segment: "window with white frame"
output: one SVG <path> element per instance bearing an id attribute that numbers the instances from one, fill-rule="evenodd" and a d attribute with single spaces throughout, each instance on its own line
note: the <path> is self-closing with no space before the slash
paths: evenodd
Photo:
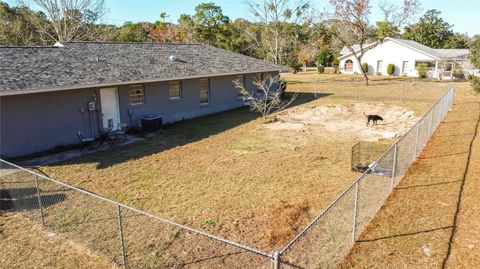
<path id="1" fill-rule="evenodd" d="M 170 99 L 178 99 L 182 97 L 182 93 L 181 82 L 179 81 L 170 81 L 169 84 L 169 91 Z"/>
<path id="2" fill-rule="evenodd" d="M 210 83 L 210 80 L 207 78 L 203 78 L 205 79 L 200 79 L 200 104 L 208 104 L 209 102 Z"/>
<path id="3" fill-rule="evenodd" d="M 402 74 L 407 74 L 408 72 L 408 61 L 403 61 L 402 66 Z"/>
<path id="4" fill-rule="evenodd" d="M 145 104 L 145 91 L 143 83 L 138 85 L 134 85 L 130 86 L 130 105 L 134 106 L 141 105 Z"/>
<path id="5" fill-rule="evenodd" d="M 378 60 L 377 63 L 377 71 L 375 72 L 379 73 L 382 73 L 383 63 L 383 61 L 382 60 Z"/>

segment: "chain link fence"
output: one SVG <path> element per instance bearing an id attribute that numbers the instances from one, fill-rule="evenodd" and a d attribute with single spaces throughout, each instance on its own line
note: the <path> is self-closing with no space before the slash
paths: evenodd
<path id="1" fill-rule="evenodd" d="M 411 102 L 429 102 L 438 100 L 443 93 L 448 85 L 447 83 L 432 82 L 428 82 L 412 80 L 404 80 L 398 81 L 394 80 L 388 81 L 370 81 L 367 87 L 363 81 L 338 81 L 302 80 L 300 75 L 298 81 L 290 80 L 287 83 L 287 91 L 308 94 L 312 94 L 314 99 L 326 96 L 335 99 L 352 99 L 360 101 L 388 101 Z M 425 96 L 425 91 L 420 91 L 417 89 L 422 89 L 427 86 L 429 87 L 429 94 Z"/>
<path id="2" fill-rule="evenodd" d="M 254 248 L 178 224 L 87 191 L 64 183 L 0 159 L 0 210 L 5 211 L 20 212 L 31 219 L 37 220 L 45 227 L 83 244 L 94 250 L 102 253 L 118 264 L 128 268 L 271 268 L 273 255 Z"/>
<path id="3" fill-rule="evenodd" d="M 398 182 L 418 156 L 435 130 L 446 115 L 453 102 L 454 90 L 452 86 L 427 112 L 410 130 L 396 142 L 376 161 L 369 165 L 368 169 L 361 175 L 329 206 L 320 214 L 284 248 L 278 253 L 279 259 L 279 264 L 277 268 L 331 268 L 341 260 L 384 203 L 386 199 Z"/>
<path id="4" fill-rule="evenodd" d="M 320 214 L 289 243 L 282 249 L 274 253 L 269 253 L 164 219 L 48 177 L 0 159 L 0 210 L 5 211 L 21 212 L 26 216 L 41 223 L 45 227 L 51 229 L 86 245 L 96 251 L 103 253 L 118 264 L 126 268 L 290 268 L 331 267 L 340 261 L 380 208 L 392 190 L 414 161 L 446 114 L 452 104 L 454 91 L 451 87 L 406 134 L 395 143 Z"/>

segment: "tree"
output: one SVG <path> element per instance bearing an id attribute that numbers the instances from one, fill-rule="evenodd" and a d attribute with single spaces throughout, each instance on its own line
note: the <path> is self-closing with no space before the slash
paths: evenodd
<path id="1" fill-rule="evenodd" d="M 262 28 L 261 35 L 250 35 L 257 47 L 259 49 L 263 50 L 267 60 L 269 60 L 276 64 L 280 64 L 287 57 L 285 48 L 296 41 L 298 37 L 298 32 L 294 31 L 293 33 L 288 33 L 289 29 L 288 24 L 292 23 L 296 24 L 304 19 L 304 14 L 309 8 L 308 3 L 302 2 L 294 5 L 288 0 L 263 0 L 259 1 L 249 0 L 248 5 L 254 16 L 259 22 Z"/>
<path id="2" fill-rule="evenodd" d="M 253 82 L 257 89 L 253 91 L 249 91 L 245 88 L 244 83 L 237 80 L 233 81 L 235 87 L 240 90 L 246 101 L 247 105 L 249 105 L 252 111 L 261 112 L 263 119 L 264 119 L 273 112 L 282 110 L 289 106 L 297 97 L 298 93 L 293 94 L 289 99 L 285 100 L 282 98 L 286 85 L 283 81 L 281 81 L 279 76 L 266 75 L 263 79 Z"/>
<path id="3" fill-rule="evenodd" d="M 302 44 L 299 49 L 297 53 L 297 58 L 299 62 L 303 64 L 304 68 L 304 71 L 306 71 L 306 65 L 310 62 L 314 61 L 316 54 L 317 56 L 318 50 L 318 46 L 315 45 L 317 44 L 306 44 L 304 45 Z"/>
<path id="4" fill-rule="evenodd" d="M 68 42 L 74 40 L 83 40 L 86 36 L 90 36 L 94 35 L 93 30 L 97 29 L 91 26 L 95 24 L 105 13 L 104 0 L 30 0 L 28 3 L 33 2 L 34 6 L 39 8 L 46 16 L 50 23 L 48 24 L 38 25 L 40 31 L 45 35 L 49 36 L 52 40 L 62 42 Z M 16 0 L 23 6 L 28 6 L 27 0 Z"/>
<path id="5" fill-rule="evenodd" d="M 179 22 L 182 28 L 182 34 L 190 41 L 199 42 L 219 47 L 223 47 L 223 45 L 228 38 L 228 25 L 230 21 L 228 17 L 223 14 L 221 7 L 216 5 L 213 3 L 202 3 L 195 7 L 195 14 L 192 16 L 185 14 L 181 15 Z M 192 33 L 187 32 L 194 32 Z"/>
<path id="6" fill-rule="evenodd" d="M 474 38 L 474 39 L 470 44 L 470 58 L 472 63 L 475 67 L 480 68 L 480 35 L 476 35 Z"/>
<path id="7" fill-rule="evenodd" d="M 382 22 L 376 22 L 375 35 L 377 40 L 382 40 L 386 38 L 387 37 L 391 37 L 396 38 L 400 36 L 400 30 L 398 27 L 394 26 L 389 23 L 385 21 L 380 21 Z"/>
<path id="8" fill-rule="evenodd" d="M 448 49 L 465 49 L 469 47 L 470 39 L 467 34 L 454 33 L 452 36 L 450 36 L 444 45 L 443 48 Z"/>
<path id="9" fill-rule="evenodd" d="M 360 69 L 364 77 L 365 84 L 368 85 L 368 76 L 361 66 L 363 56 L 368 49 L 372 47 L 367 45 L 374 42 L 375 38 L 373 31 L 369 23 L 369 18 L 371 11 L 370 0 L 329 0 L 332 12 L 327 14 L 328 18 L 326 22 L 330 29 L 331 34 L 352 53 L 356 59 Z M 418 9 L 419 4 L 418 0 L 404 0 L 402 8 L 391 4 L 386 7 L 382 8 L 385 16 L 385 21 L 389 21 L 393 25 L 400 25 L 404 23 L 414 15 Z M 358 49 L 354 48 L 354 45 L 358 45 Z"/>
<path id="10" fill-rule="evenodd" d="M 115 41 L 126 42 L 145 42 L 150 41 L 148 29 L 148 26 L 144 23 L 138 23 L 126 22 L 124 25 L 119 28 L 116 36 L 115 37 Z"/>
<path id="11" fill-rule="evenodd" d="M 45 16 L 42 12 L 36 12 L 26 7 L 11 7 L 6 3 L 0 1 L 0 44 L 7 45 L 49 45 L 48 37 L 37 30 L 38 25 L 48 25 L 49 23 Z"/>
<path id="12" fill-rule="evenodd" d="M 171 23 L 157 21 L 152 24 L 146 23 L 143 25 L 143 29 L 148 32 L 148 39 L 158 43 L 171 43 L 180 42 L 181 40 L 180 32 L 179 27 Z"/>
<path id="13" fill-rule="evenodd" d="M 420 18 L 418 23 L 405 27 L 405 31 L 402 35 L 402 38 L 416 41 L 426 46 L 439 49 L 444 48 L 448 41 L 454 34 L 452 30 L 451 31 L 452 26 L 446 22 L 440 17 L 441 13 L 440 11 L 433 9 L 429 10 Z"/>

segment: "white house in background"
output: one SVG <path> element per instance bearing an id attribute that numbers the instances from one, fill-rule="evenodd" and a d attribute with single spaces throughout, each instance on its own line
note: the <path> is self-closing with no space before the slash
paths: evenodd
<path id="1" fill-rule="evenodd" d="M 422 63 L 428 64 L 427 76 L 432 78 L 447 79 L 452 79 L 452 72 L 459 64 L 468 74 L 476 74 L 479 70 L 474 70 L 469 61 L 469 49 L 433 49 L 414 41 L 394 38 L 386 38 L 381 42 L 376 42 L 363 46 L 367 50 L 362 58 L 362 63 L 368 63 L 368 74 L 372 74 L 387 75 L 387 66 L 394 63 L 395 67 L 393 75 L 398 76 L 418 77 L 417 66 Z M 340 53 L 339 62 L 339 72 L 347 74 L 360 74 L 361 72 L 357 60 L 348 48 L 344 47 Z M 357 44 L 352 47 L 356 51 L 361 50 Z"/>

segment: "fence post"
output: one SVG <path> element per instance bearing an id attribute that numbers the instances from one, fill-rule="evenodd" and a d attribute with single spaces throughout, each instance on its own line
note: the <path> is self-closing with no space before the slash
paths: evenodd
<path id="1" fill-rule="evenodd" d="M 357 219 L 358 201 L 358 197 L 359 183 L 362 178 L 361 178 L 356 182 L 355 191 L 354 207 L 353 216 L 352 235 L 352 242 L 355 242 L 356 234 L 356 223 Z"/>
<path id="2" fill-rule="evenodd" d="M 315 83 L 315 89 L 314 98 L 317 99 L 317 90 L 318 80 L 316 80 Z"/>
<path id="3" fill-rule="evenodd" d="M 393 165 L 392 169 L 391 182 L 391 187 L 393 190 L 394 186 L 394 182 L 396 174 L 397 157 L 398 143 L 395 143 L 394 148 Z"/>
<path id="4" fill-rule="evenodd" d="M 45 221 L 44 217 L 43 206 L 41 198 L 39 184 L 38 180 L 38 176 L 36 174 L 35 176 L 36 188 L 37 194 L 37 198 L 41 215 L 41 220 L 42 226 L 45 226 Z"/>
<path id="5" fill-rule="evenodd" d="M 358 98 L 358 94 L 359 88 L 358 90 L 359 86 L 359 82 L 356 82 L 355 85 L 355 89 L 356 91 L 355 96 L 355 100 L 359 99 Z"/>
<path id="6" fill-rule="evenodd" d="M 403 102 L 404 94 L 404 89 L 405 83 L 406 82 L 402 81 L 402 88 L 401 93 L 400 102 Z"/>
<path id="7" fill-rule="evenodd" d="M 420 123 L 421 119 L 420 121 L 418 121 L 416 125 L 417 125 L 416 134 L 415 147 L 414 152 L 414 156 L 413 160 L 414 158 L 414 161 L 417 155 L 418 147 L 419 139 Z"/>
<path id="8" fill-rule="evenodd" d="M 273 254 L 272 269 L 280 269 L 280 261 L 279 252 L 277 251 Z"/>
<path id="9" fill-rule="evenodd" d="M 123 261 L 123 264 L 125 268 L 128 268 L 128 265 L 125 250 L 124 239 L 123 226 L 122 221 L 121 208 L 120 204 L 117 204 L 117 213 L 119 229 L 119 234 L 121 242 L 121 249 Z"/>

